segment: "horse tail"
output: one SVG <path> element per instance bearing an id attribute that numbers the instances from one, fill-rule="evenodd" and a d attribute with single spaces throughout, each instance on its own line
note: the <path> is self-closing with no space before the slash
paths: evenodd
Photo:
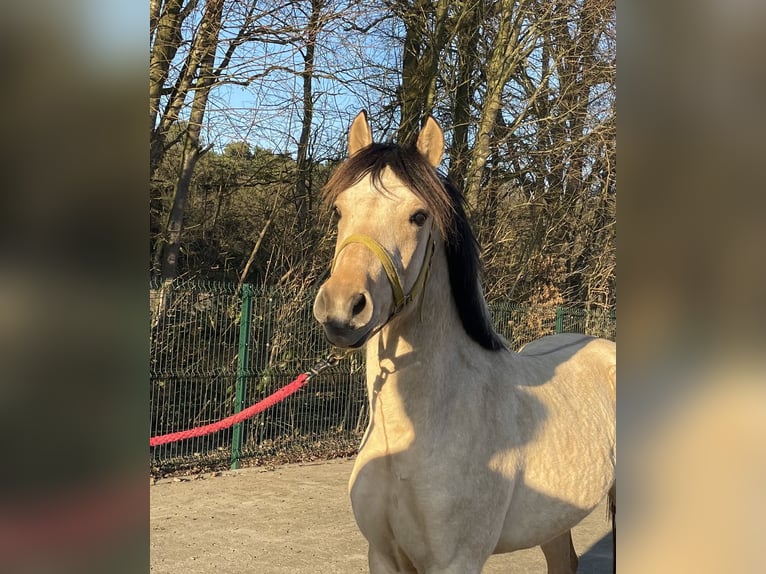
<path id="1" fill-rule="evenodd" d="M 612 537 L 613 559 L 613 566 L 612 573 L 616 574 L 616 482 L 614 482 L 608 493 L 608 501 L 607 508 L 608 518 L 611 519 L 612 527 Z"/>

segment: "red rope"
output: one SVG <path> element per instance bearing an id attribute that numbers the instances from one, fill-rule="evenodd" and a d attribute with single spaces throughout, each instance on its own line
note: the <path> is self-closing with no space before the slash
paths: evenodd
<path id="1" fill-rule="evenodd" d="M 309 381 L 310 373 L 303 373 L 292 382 L 259 402 L 236 414 L 211 424 L 183 431 L 157 436 L 150 438 L 150 447 L 157 446 L 190 438 L 202 436 L 213 433 L 232 426 L 254 416 L 295 393 Z"/>

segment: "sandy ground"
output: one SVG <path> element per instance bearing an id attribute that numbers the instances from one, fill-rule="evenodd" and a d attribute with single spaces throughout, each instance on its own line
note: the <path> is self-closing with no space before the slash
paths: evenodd
<path id="1" fill-rule="evenodd" d="M 300 465 L 287 465 L 271 470 L 252 468 L 199 478 L 165 479 L 151 486 L 151 572 L 158 574 L 257 573 L 292 573 L 347 574 L 367 572 L 366 543 L 356 527 L 347 493 L 347 483 L 353 463 L 350 459 Z M 598 574 L 611 572 L 612 554 L 610 527 L 603 504 L 573 530 L 574 545 L 581 557 L 579 573 Z M 545 573 L 545 562 L 539 548 L 491 557 L 482 572 L 487 574 Z"/>

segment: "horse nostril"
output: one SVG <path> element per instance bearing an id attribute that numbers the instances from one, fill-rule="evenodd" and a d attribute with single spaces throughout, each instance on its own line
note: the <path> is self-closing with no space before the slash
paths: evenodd
<path id="1" fill-rule="evenodd" d="M 364 293 L 360 293 L 353 297 L 352 317 L 358 315 L 365 309 L 366 305 L 366 298 Z"/>

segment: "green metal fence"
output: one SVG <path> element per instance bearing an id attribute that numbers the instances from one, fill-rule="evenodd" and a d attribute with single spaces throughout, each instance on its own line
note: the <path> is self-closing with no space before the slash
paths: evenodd
<path id="1" fill-rule="evenodd" d="M 308 369 L 331 350 L 311 313 L 314 292 L 308 290 L 290 293 L 244 285 L 240 291 L 231 283 L 175 283 L 150 285 L 151 322 L 150 386 L 151 436 L 207 425 L 237 412 L 272 393 Z M 354 453 L 366 427 L 368 414 L 364 378 L 364 354 L 355 352 L 333 369 L 314 378 L 308 387 L 250 420 L 215 434 L 150 448 L 152 474 L 159 475 L 181 471 L 198 471 L 229 467 L 238 468 L 242 461 L 303 460 Z M 581 332 L 614 339 L 615 314 L 564 308 L 530 309 L 510 303 L 495 303 L 489 306 L 498 330 L 516 349 L 541 336 L 556 332 Z"/>

